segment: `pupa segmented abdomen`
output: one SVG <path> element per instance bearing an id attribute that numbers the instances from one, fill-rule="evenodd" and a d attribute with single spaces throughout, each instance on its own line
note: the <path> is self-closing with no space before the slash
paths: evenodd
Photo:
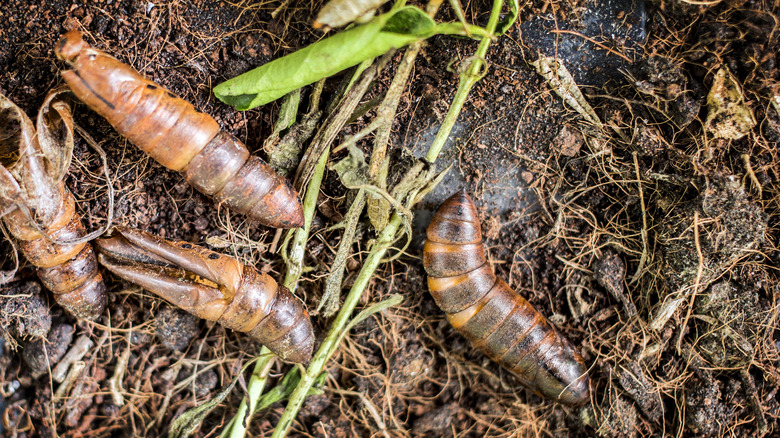
<path id="1" fill-rule="evenodd" d="M 212 196 L 232 210 L 246 215 L 264 225 L 279 228 L 293 228 L 303 226 L 303 212 L 298 195 L 286 179 L 278 174 L 260 158 L 251 156 L 245 145 L 232 135 L 223 131 L 212 117 L 195 109 L 191 104 L 144 77 L 132 68 L 107 54 L 92 48 L 84 42 L 79 32 L 71 31 L 64 35 L 55 50 L 58 57 L 68 62 L 74 69 L 61 73 L 68 85 L 77 97 L 102 116 L 121 134 L 165 167 L 182 173 L 189 184 L 204 194 Z"/>
<path id="2" fill-rule="evenodd" d="M 30 263 L 37 268 L 38 277 L 46 288 L 52 292 L 57 303 L 79 319 L 93 320 L 101 315 L 106 305 L 106 294 L 102 276 L 98 270 L 96 259 L 92 246 L 87 242 L 76 244 L 60 244 L 48 240 L 31 226 L 19 209 L 3 218 L 11 234 L 19 240 L 20 249 Z M 86 236 L 86 231 L 80 218 L 75 212 L 73 195 L 63 187 L 63 204 L 53 222 L 44 230 L 52 240 L 73 240 Z"/>
<path id="3" fill-rule="evenodd" d="M 429 289 L 437 304 L 446 314 L 453 327 L 489 357 L 516 375 L 521 382 L 537 393 L 567 405 L 581 405 L 589 400 L 588 379 L 583 359 L 566 339 L 529 303 L 502 280 L 496 277 L 486 259 L 477 212 L 472 201 L 465 191 L 460 191 L 445 201 L 435 214 L 427 230 L 427 239 L 424 250 L 424 265 L 427 272 Z"/>

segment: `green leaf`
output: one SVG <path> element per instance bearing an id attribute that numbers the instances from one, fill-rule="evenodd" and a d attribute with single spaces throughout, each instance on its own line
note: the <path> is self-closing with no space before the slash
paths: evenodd
<path id="1" fill-rule="evenodd" d="M 168 438 L 186 438 L 192 435 L 200 426 L 204 418 L 218 405 L 224 400 L 233 388 L 238 380 L 238 375 L 224 390 L 219 393 L 212 399 L 185 412 L 175 419 L 171 425 L 169 431 Z"/>
<path id="2" fill-rule="evenodd" d="M 509 5 L 510 13 L 502 19 L 499 22 L 496 29 L 496 35 L 502 35 L 512 27 L 516 21 L 519 13 L 519 0 L 507 0 Z"/>
<path id="3" fill-rule="evenodd" d="M 250 109 L 270 102 L 290 92 L 385 53 L 392 49 L 398 49 L 419 40 L 427 38 L 437 33 L 439 29 L 434 21 L 420 9 L 412 6 L 407 6 L 376 17 L 367 24 L 358 26 L 324 39 L 284 57 L 275 60 L 223 83 L 213 89 L 217 98 L 241 110 Z"/>

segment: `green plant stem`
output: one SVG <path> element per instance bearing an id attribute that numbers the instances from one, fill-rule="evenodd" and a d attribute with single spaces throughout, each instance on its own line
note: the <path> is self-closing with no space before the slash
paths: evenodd
<path id="1" fill-rule="evenodd" d="M 258 401 L 264 390 L 273 360 L 275 356 L 267 347 L 263 346 L 260 351 L 247 388 L 247 394 L 241 402 L 237 412 L 219 436 L 222 438 L 243 438 L 246 433 L 245 423 L 248 425 L 252 415 L 256 409 Z M 248 418 L 246 418 L 248 410 L 247 399 L 251 403 L 252 411 Z"/>
<path id="2" fill-rule="evenodd" d="M 282 284 L 294 293 L 297 288 L 297 283 L 303 271 L 304 261 L 305 246 L 308 239 L 314 214 L 316 210 L 317 201 L 325 170 L 329 154 L 329 148 L 326 148 L 322 153 L 315 167 L 313 175 L 307 187 L 303 204 L 304 214 L 304 226 L 296 230 L 289 245 L 289 251 L 283 247 L 283 254 L 287 254 L 287 268 L 284 280 Z"/>
<path id="3" fill-rule="evenodd" d="M 456 22 L 454 23 L 443 23 L 437 24 L 436 28 L 437 34 L 446 35 L 456 35 L 467 36 L 473 38 L 481 38 L 490 37 L 493 35 L 485 30 L 487 29 L 474 25 L 470 24 L 464 27 L 462 23 Z"/>
<path id="4" fill-rule="evenodd" d="M 376 270 L 389 246 L 394 240 L 396 231 L 402 222 L 402 216 L 395 213 L 379 237 L 376 244 L 380 249 L 371 253 L 367 259 L 348 294 L 327 335 L 292 395 L 274 431 L 272 438 L 280 438 L 286 436 L 309 390 L 317 377 L 327 362 L 337 349 L 342 330 L 346 325 L 365 288 Z"/>
<path id="5" fill-rule="evenodd" d="M 288 403 L 273 433 L 272 438 L 281 438 L 286 436 L 311 387 L 324 368 L 327 362 L 337 349 L 342 332 L 375 271 L 383 259 L 384 255 L 395 240 L 396 234 L 403 221 L 403 216 L 396 210 L 387 225 L 381 232 L 376 242 L 354 282 L 326 337 L 290 398 Z M 499 19 L 503 0 L 494 0 L 492 11 L 487 28 L 487 35 L 483 36 L 472 63 L 461 79 L 458 90 L 446 118 L 432 144 L 426 157 L 431 162 L 435 162 L 445 142 L 448 137 L 472 87 L 482 76 L 483 61 Z"/>
<path id="6" fill-rule="evenodd" d="M 304 157 L 296 175 L 296 183 L 307 186 L 304 204 L 304 214 L 306 227 L 309 231 L 315 208 L 321 180 L 315 190 L 311 183 L 311 179 L 315 179 L 318 166 L 323 160 L 327 163 L 328 149 L 370 85 L 379 70 L 384 68 L 390 57 L 386 54 L 375 64 L 370 67 L 365 67 L 355 74 L 355 78 L 359 77 L 354 88 L 350 87 L 344 99 L 339 103 L 338 107 L 326 120 L 321 130 L 316 136 Z M 266 382 L 266 375 L 257 378 L 254 373 L 246 390 L 252 395 L 242 400 L 238 412 L 224 430 L 220 437 L 243 438 L 247 432 L 242 420 L 247 412 L 247 398 L 253 406 L 257 406 Z M 288 288 L 295 289 L 299 275 L 293 280 L 288 274 L 283 283 Z M 310 167 L 303 164 L 313 160 L 312 154 L 320 154 L 316 164 Z M 271 352 L 264 347 L 260 354 Z M 260 361 L 267 356 L 274 357 L 271 354 L 261 356 Z M 314 96 L 318 99 L 320 93 L 315 91 Z M 311 174 L 307 171 L 302 172 L 303 168 L 310 169 Z M 303 238 L 304 245 L 308 237 Z M 242 423 L 236 423 L 240 417 Z"/>
<path id="7" fill-rule="evenodd" d="M 486 66 L 484 59 L 487 55 L 487 51 L 498 23 L 503 2 L 502 0 L 494 0 L 492 9 L 488 24 L 486 28 L 487 35 L 482 36 L 480 43 L 467 70 L 462 74 L 459 86 L 455 96 L 446 116 L 436 136 L 427 153 L 426 158 L 429 162 L 435 162 L 441 151 L 460 113 L 473 86 L 483 77 Z"/>

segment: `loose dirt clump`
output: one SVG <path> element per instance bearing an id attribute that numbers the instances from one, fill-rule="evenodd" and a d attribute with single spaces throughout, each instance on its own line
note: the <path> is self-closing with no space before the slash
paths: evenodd
<path id="1" fill-rule="evenodd" d="M 208 370 L 207 372 L 200 373 L 193 384 L 193 391 L 195 395 L 199 397 L 203 397 L 209 395 L 217 386 L 219 379 L 217 373 L 213 370 Z"/>
<path id="2" fill-rule="evenodd" d="M 684 72 L 682 60 L 674 60 L 666 56 L 654 55 L 641 60 L 636 64 L 632 70 L 634 85 L 639 92 L 651 98 L 655 107 L 663 113 L 671 115 L 674 123 L 678 128 L 684 128 L 691 124 L 698 115 L 703 103 L 700 87 L 694 83 L 694 88 Z"/>
<path id="3" fill-rule="evenodd" d="M 717 367 L 736 369 L 744 369 L 755 355 L 755 348 L 764 341 L 760 337 L 764 334 L 762 327 L 769 323 L 769 311 L 759 298 L 759 291 L 749 286 L 737 287 L 733 282 L 720 282 L 712 285 L 707 293 L 697 300 L 696 313 L 700 334 L 697 346 L 705 358 Z"/>
<path id="4" fill-rule="evenodd" d="M 632 316 L 636 315 L 636 307 L 626 296 L 624 292 L 625 288 L 623 283 L 626 275 L 626 268 L 625 263 L 621 257 L 614 250 L 607 248 L 601 257 L 594 263 L 594 276 L 599 285 L 606 289 L 614 298 L 622 302 L 627 315 Z"/>
<path id="5" fill-rule="evenodd" d="M 458 403 L 451 403 L 428 413 L 418 419 L 413 423 L 412 432 L 418 436 L 423 436 L 429 434 L 435 434 L 439 435 L 450 428 L 453 422 L 453 417 L 457 416 L 459 409 Z"/>
<path id="6" fill-rule="evenodd" d="M 713 279 L 720 277 L 734 262 L 759 249 L 760 244 L 765 241 L 768 218 L 758 204 L 749 200 L 737 177 L 723 175 L 714 175 L 703 182 L 701 195 L 685 206 L 665 204 L 666 209 L 675 215 L 666 223 L 661 235 L 665 266 L 664 275 L 672 290 L 694 286 L 703 289 L 707 287 Z"/>
<path id="7" fill-rule="evenodd" d="M 0 289 L 0 327 L 7 342 L 15 350 L 19 341 L 29 338 L 45 338 L 50 330 L 52 323 L 50 312 L 40 285 L 34 282 L 19 282 Z"/>
<path id="8" fill-rule="evenodd" d="M 156 328 L 155 333 L 160 342 L 171 350 L 181 351 L 187 348 L 193 338 L 197 335 L 200 330 L 199 324 L 200 319 L 184 311 L 165 305 L 159 310 L 155 316 L 155 322 Z"/>
<path id="9" fill-rule="evenodd" d="M 584 423 L 596 428 L 599 436 L 613 438 L 623 438 L 639 436 L 641 423 L 639 414 L 635 404 L 625 396 L 615 393 L 607 406 L 607 411 L 600 413 L 601 417 L 598 421 L 592 416 L 593 412 L 587 409 L 582 411 L 581 417 Z"/>
<path id="10" fill-rule="evenodd" d="M 722 398 L 718 382 L 697 381 L 693 383 L 691 389 L 686 395 L 686 427 L 694 434 L 707 437 L 714 436 L 723 436 L 735 413 L 735 408 Z"/>
<path id="11" fill-rule="evenodd" d="M 54 368 L 66 352 L 73 338 L 74 330 L 74 326 L 67 324 L 57 324 L 49 332 L 47 338 L 40 338 L 33 340 L 25 345 L 22 357 L 27 365 L 34 371 L 33 376 L 38 377 L 44 373 Z"/>
<path id="12" fill-rule="evenodd" d="M 621 366 L 617 372 L 617 377 L 621 386 L 633 400 L 647 419 L 657 423 L 662 418 L 663 410 L 662 400 L 657 387 L 647 376 L 641 365 L 638 362 L 632 361 Z"/>

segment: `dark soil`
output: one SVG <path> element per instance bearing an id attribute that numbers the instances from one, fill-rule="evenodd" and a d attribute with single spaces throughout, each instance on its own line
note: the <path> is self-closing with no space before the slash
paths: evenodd
<path id="1" fill-rule="evenodd" d="M 331 361 L 322 394 L 309 397 L 290 434 L 296 436 L 744 436 L 777 435 L 779 357 L 775 331 L 778 315 L 778 249 L 780 101 L 780 79 L 777 5 L 751 0 L 720 2 L 550 2 L 539 0 L 523 5 L 520 24 L 490 47 L 487 74 L 474 89 L 439 161 L 455 164 L 445 179 L 415 210 L 415 241 L 406 255 L 379 268 L 360 304 L 365 306 L 398 292 L 405 302 L 355 326 Z M 260 347 L 246 336 L 174 312 L 155 296 L 106 273 L 109 308 L 97 323 L 77 322 L 40 294 L 30 265 L 23 265 L 15 282 L 1 287 L 0 318 L 6 340 L 0 362 L 0 391 L 5 436 L 165 436 L 174 417 L 209 400 L 228 385 Z M 309 26 L 321 2 L 250 2 L 102 0 L 84 3 L 54 0 L 49 2 L 11 1 L 0 5 L 0 90 L 33 117 L 65 66 L 54 57 L 53 46 L 63 32 L 79 28 L 94 47 L 112 54 L 211 115 L 258 154 L 276 119 L 279 103 L 240 113 L 214 99 L 211 89 L 218 83 L 316 41 L 321 35 Z M 477 202 L 493 270 L 553 321 L 582 353 L 591 376 L 591 403 L 582 408 L 563 407 L 525 390 L 511 374 L 489 360 L 452 329 L 427 292 L 421 256 L 421 234 L 437 204 L 464 186 Z M 99 116 L 77 103 L 74 119 L 105 148 L 116 198 L 114 222 L 232 254 L 279 279 L 285 271 L 272 231 L 222 209 L 123 139 Z M 477 42 L 436 36 L 424 47 L 401 102 L 390 142 L 396 158 L 402 150 L 424 156 L 457 88 L 459 69 L 474 52 Z M 329 228 L 342 219 L 352 199 L 334 173 L 328 171 L 307 252 L 307 271 L 297 292 L 311 310 L 316 309 L 342 231 Z M 705 128 L 707 97 L 717 71 L 726 66 L 758 123 L 743 138 L 727 141 Z M 67 182 L 89 231 L 106 225 L 107 187 L 99 155 L 79 137 Z M 540 53 L 555 54 L 555 40 L 531 41 L 533 34 L 562 29 L 561 53 L 605 127 L 598 132 L 562 101 L 530 64 Z M 206 419 L 195 436 L 217 436 L 244 396 L 243 379 Z M 77 361 L 84 370 L 65 384 L 51 378 L 51 371 L 82 336 L 92 344 Z M 377 236 L 366 219 L 360 228 L 361 240 L 348 264 L 343 288 L 350 287 L 365 256 L 365 243 Z M 252 436 L 269 436 L 285 405 L 278 402 L 252 420 Z M 490 6 L 484 2 L 463 2 L 469 21 L 484 23 Z M 367 99 L 385 93 L 401 55 L 397 54 Z M 345 135 L 356 133 L 376 115 L 370 111 L 345 128 Z M 4 243 L 0 269 L 12 269 L 11 247 Z M 272 386 L 291 367 L 278 361 L 272 370 Z M 324 333 L 332 321 L 314 315 L 315 331 Z M 327 85 L 324 102 L 334 99 L 338 78 Z M 445 3 L 440 19 L 456 19 Z"/>

